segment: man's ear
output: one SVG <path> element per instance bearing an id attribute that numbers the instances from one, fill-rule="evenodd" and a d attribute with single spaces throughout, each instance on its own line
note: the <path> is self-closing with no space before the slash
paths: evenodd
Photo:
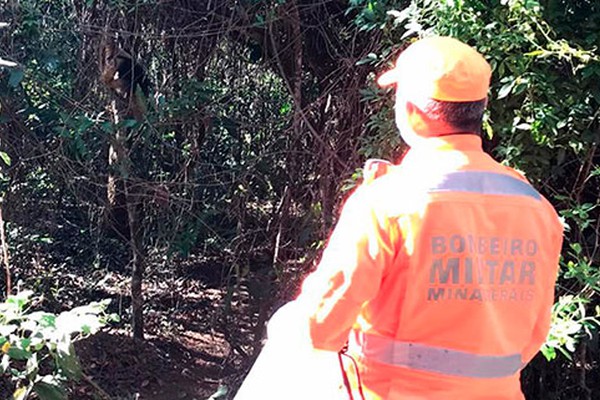
<path id="1" fill-rule="evenodd" d="M 417 105 L 410 101 L 405 101 L 404 107 L 407 116 L 407 120 L 410 126 L 415 133 L 419 136 L 425 137 L 429 136 L 430 132 L 433 127 L 431 121 L 426 115 Z"/>
<path id="2" fill-rule="evenodd" d="M 421 112 L 421 110 L 413 103 L 409 101 L 405 101 L 404 104 L 405 102 L 404 106 L 406 110 L 405 110 L 409 115 L 414 113 L 417 112 Z"/>
<path id="3" fill-rule="evenodd" d="M 406 108 L 407 118 L 408 122 L 416 134 L 421 137 L 428 137 L 446 135 L 461 132 L 440 118 L 432 118 L 418 105 L 410 101 L 406 101 L 405 110 Z"/>

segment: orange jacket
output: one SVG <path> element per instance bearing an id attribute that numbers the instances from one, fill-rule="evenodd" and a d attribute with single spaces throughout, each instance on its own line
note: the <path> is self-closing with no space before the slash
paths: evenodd
<path id="1" fill-rule="evenodd" d="M 338 351 L 349 338 L 351 353 L 357 361 L 366 399 L 407 400 L 427 399 L 508 400 L 523 399 L 519 381 L 519 372 L 538 351 L 548 332 L 562 238 L 562 226 L 553 207 L 517 172 L 496 162 L 482 151 L 480 137 L 467 134 L 430 138 L 408 153 L 401 164 L 371 183 L 362 185 L 348 199 L 318 267 L 304 282 L 298 301 L 310 310 L 310 335 L 315 348 Z"/>

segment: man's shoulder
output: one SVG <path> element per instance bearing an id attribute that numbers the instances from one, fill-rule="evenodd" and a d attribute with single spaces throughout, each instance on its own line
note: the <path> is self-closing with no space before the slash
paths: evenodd
<path id="1" fill-rule="evenodd" d="M 360 202 L 374 213 L 382 217 L 393 217 L 402 214 L 414 213 L 416 209 L 422 207 L 427 191 L 424 182 L 428 181 L 411 169 L 401 164 L 397 165 L 387 163 L 383 165 L 371 166 L 378 173 L 370 179 L 364 181 L 353 194 L 354 201 Z M 374 173 L 372 168 L 369 173 Z"/>
<path id="2" fill-rule="evenodd" d="M 503 172 L 511 176 L 528 183 L 531 184 L 525 174 L 525 173 L 512 167 L 508 166 L 498 163 L 499 169 Z"/>

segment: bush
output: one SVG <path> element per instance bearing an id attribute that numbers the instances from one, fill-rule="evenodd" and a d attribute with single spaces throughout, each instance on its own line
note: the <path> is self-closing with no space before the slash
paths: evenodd
<path id="1" fill-rule="evenodd" d="M 75 340 L 91 335 L 97 332 L 111 320 L 115 320 L 117 316 L 105 314 L 110 300 L 95 302 L 63 312 L 58 315 L 42 311 L 30 311 L 38 299 L 33 298 L 33 291 L 23 291 L 14 296 L 9 296 L 5 302 L 0 304 L 0 346 L 2 353 L 0 368 L 3 380 L 10 383 L 9 393 L 2 393 L 3 398 L 10 395 L 12 400 L 26 400 L 34 392 L 42 400 L 59 400 L 67 398 L 65 384 L 69 380 L 80 380 L 83 373 L 73 345 Z"/>

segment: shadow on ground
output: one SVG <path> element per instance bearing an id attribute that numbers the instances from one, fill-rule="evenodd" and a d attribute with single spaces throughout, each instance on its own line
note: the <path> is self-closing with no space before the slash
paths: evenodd
<path id="1" fill-rule="evenodd" d="M 72 388 L 72 397 L 81 400 L 94 400 L 102 398 L 101 392 L 93 386 L 98 386 L 115 400 L 161 400 L 192 399 L 205 400 L 217 390 L 223 377 L 232 372 L 231 367 L 227 365 L 229 348 L 222 338 L 205 334 L 190 332 L 178 338 L 167 339 L 156 337 L 149 337 L 144 341 L 136 341 L 124 332 L 115 331 L 101 333 L 77 343 L 76 347 L 86 378 Z"/>

